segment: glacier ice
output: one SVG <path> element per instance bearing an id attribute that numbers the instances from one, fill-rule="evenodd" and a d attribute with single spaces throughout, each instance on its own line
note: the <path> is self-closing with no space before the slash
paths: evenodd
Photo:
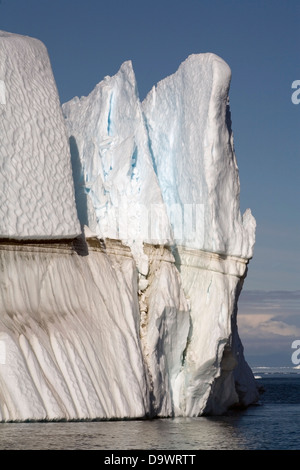
<path id="1" fill-rule="evenodd" d="M 239 185 L 238 170 L 233 146 L 228 95 L 231 73 L 227 64 L 216 55 L 209 53 L 189 56 L 180 66 L 176 73 L 159 82 L 149 93 L 143 103 L 143 108 L 150 140 L 152 153 L 163 197 L 171 217 L 172 209 L 177 206 L 181 209 L 184 223 L 190 230 L 181 230 L 181 225 L 177 228 L 177 219 L 173 218 L 177 235 L 176 240 L 178 244 L 193 248 L 219 253 L 234 255 L 245 258 L 251 258 L 255 235 L 255 221 L 249 214 L 241 218 L 239 206 Z M 193 214 L 190 208 L 193 204 L 200 212 L 195 222 L 191 219 Z M 190 237 L 194 223 L 198 222 L 196 229 Z"/>
<path id="2" fill-rule="evenodd" d="M 44 45 L 38 40 L 0 31 L 0 124 L 1 128 L 0 165 L 0 237 L 19 239 L 73 238 L 80 234 L 80 225 L 77 217 L 70 159 L 70 152 L 56 86 L 47 52 Z"/>
<path id="3" fill-rule="evenodd" d="M 173 75 L 158 83 L 141 104 L 131 61 L 125 62 L 114 76 L 104 78 L 87 97 L 74 98 L 60 108 L 47 52 L 43 44 L 32 38 L 0 32 L 0 121 L 5 139 L 0 146 L 1 203 L 0 268 L 0 420 L 93 419 L 193 416 L 222 413 L 232 406 L 247 406 L 258 399 L 254 377 L 245 360 L 237 326 L 237 306 L 255 239 L 255 221 L 250 210 L 240 215 L 238 170 L 234 152 L 228 98 L 231 71 L 225 62 L 213 54 L 190 55 Z"/>
<path id="4" fill-rule="evenodd" d="M 112 77 L 107 77 L 97 85 L 88 97 L 75 98 L 62 106 L 70 137 L 73 166 L 78 182 L 76 199 L 79 209 L 78 211 L 81 223 L 87 225 L 97 236 L 122 240 L 129 245 L 134 253 L 139 268 L 143 274 L 147 263 L 142 247 L 143 243 L 162 243 L 169 241 L 171 236 L 167 214 L 156 175 L 153 168 L 141 104 L 138 98 L 137 86 L 131 62 L 127 61 L 121 67 L 118 73 Z"/>
<path id="5" fill-rule="evenodd" d="M 105 246 L 96 239 L 90 239 L 89 256 L 85 255 L 86 245 L 83 239 L 78 239 L 76 247 L 72 241 L 57 244 L 13 244 L 9 241 L 1 247 L 1 328 L 0 339 L 6 348 L 6 364 L 0 364 L 0 411 L 2 420 L 51 419 L 77 419 L 123 417 L 141 417 L 149 412 L 149 396 L 139 340 L 139 311 L 135 265 L 129 250 L 115 243 Z"/>

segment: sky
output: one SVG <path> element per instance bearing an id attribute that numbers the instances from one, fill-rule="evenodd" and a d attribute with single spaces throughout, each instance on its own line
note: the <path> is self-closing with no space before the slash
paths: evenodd
<path id="1" fill-rule="evenodd" d="M 246 358 L 251 366 L 264 365 L 281 365 L 292 366 L 292 342 L 300 337 L 300 252 L 299 248 L 300 228 L 299 206 L 300 200 L 300 109 L 293 85 L 300 77 L 300 0 L 46 0 L 0 0 L 0 29 L 37 38 L 44 42 L 48 50 L 61 102 L 65 102 L 76 96 L 86 95 L 107 75 L 114 75 L 125 60 L 132 60 L 141 100 L 158 81 L 175 72 L 183 60 L 193 53 L 213 52 L 226 61 L 232 70 L 230 101 L 233 133 L 241 187 L 240 203 L 242 212 L 249 206 L 257 222 L 256 242 L 253 259 L 249 263 L 248 273 L 239 302 L 238 324 Z"/>

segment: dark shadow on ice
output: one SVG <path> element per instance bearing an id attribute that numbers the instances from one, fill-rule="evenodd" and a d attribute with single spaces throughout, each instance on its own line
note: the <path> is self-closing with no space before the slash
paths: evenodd
<path id="1" fill-rule="evenodd" d="M 73 241 L 73 250 L 76 251 L 77 254 L 81 256 L 88 256 L 89 252 L 88 245 L 84 235 L 84 233 L 83 233 L 75 239 Z"/>
<path id="2" fill-rule="evenodd" d="M 225 120 L 228 131 L 231 140 L 233 134 L 232 127 L 231 112 L 229 103 L 227 103 L 226 109 L 226 113 Z"/>
<path id="3" fill-rule="evenodd" d="M 71 136 L 69 139 L 70 148 L 71 156 L 71 161 L 73 177 L 75 192 L 75 200 L 77 212 L 81 227 L 88 224 L 87 196 L 85 190 L 85 184 L 83 170 L 75 137 Z"/>
<path id="4" fill-rule="evenodd" d="M 81 226 L 82 234 L 73 241 L 73 248 L 79 255 L 84 256 L 88 255 L 88 247 L 85 238 L 83 230 L 84 225 L 88 225 L 87 196 L 85 190 L 85 184 L 83 170 L 79 155 L 78 147 L 74 136 L 70 136 L 69 140 L 71 159 L 72 172 L 74 185 L 75 195 L 75 201 L 78 218 L 80 222 Z"/>
<path id="5" fill-rule="evenodd" d="M 152 148 L 151 141 L 148 124 L 147 120 L 145 115 L 143 113 L 143 118 L 145 126 L 147 132 L 148 142 L 148 147 L 149 149 L 152 162 L 154 171 L 157 177 L 158 177 L 158 172 L 156 163 L 154 155 Z"/>
<path id="6" fill-rule="evenodd" d="M 175 265 L 178 271 L 181 272 L 181 259 L 177 246 L 174 244 L 171 248 L 171 250 L 175 260 Z"/>

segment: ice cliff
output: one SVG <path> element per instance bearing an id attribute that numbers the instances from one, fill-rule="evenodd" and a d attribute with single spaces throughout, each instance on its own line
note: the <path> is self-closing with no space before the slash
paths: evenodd
<path id="1" fill-rule="evenodd" d="M 75 98 L 61 107 L 46 49 L 39 40 L 0 31 L 0 120 L 2 140 L 0 146 L 1 209 L 0 232 L 0 420 L 84 419 L 137 418 L 151 416 L 193 416 L 222 413 L 232 406 L 246 406 L 256 401 L 257 392 L 252 372 L 245 361 L 237 327 L 237 305 L 255 240 L 255 221 L 249 210 L 242 216 L 239 207 L 239 177 L 234 151 L 228 100 L 230 70 L 223 60 L 212 54 L 193 55 L 180 65 L 178 71 L 155 86 L 141 104 L 131 62 L 125 62 L 115 76 L 104 78 L 87 97 Z"/>

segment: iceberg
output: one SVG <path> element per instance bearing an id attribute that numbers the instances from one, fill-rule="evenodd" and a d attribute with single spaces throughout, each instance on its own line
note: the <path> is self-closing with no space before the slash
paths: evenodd
<path id="1" fill-rule="evenodd" d="M 239 207 L 239 178 L 233 144 L 228 97 L 231 71 L 222 59 L 212 54 L 198 54 L 188 57 L 174 74 L 157 84 L 141 103 L 131 61 L 123 63 L 116 75 L 104 78 L 89 95 L 60 105 L 46 47 L 36 39 L 0 31 L 0 121 L 4 138 L 0 147 L 1 202 L 0 245 L 0 421 L 146 418 L 222 414 L 232 406 L 245 407 L 257 401 L 258 393 L 253 375 L 245 360 L 237 326 L 238 301 L 255 241 L 255 221 L 249 209 L 242 217 Z"/>

